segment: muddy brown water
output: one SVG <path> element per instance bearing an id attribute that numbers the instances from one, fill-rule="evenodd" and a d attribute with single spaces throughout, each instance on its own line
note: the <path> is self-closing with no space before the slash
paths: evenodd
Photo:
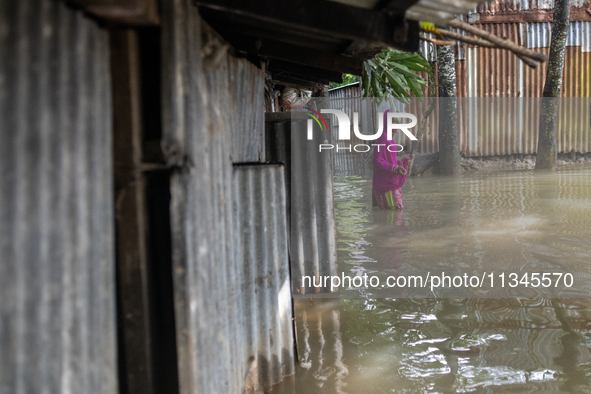
<path id="1" fill-rule="evenodd" d="M 275 388 L 273 393 L 527 393 L 591 392 L 591 300 L 586 298 L 510 298 L 500 290 L 491 298 L 459 298 L 419 299 L 374 297 L 371 291 L 359 290 L 359 295 L 346 299 L 299 299 L 294 303 L 299 362 L 295 376 Z M 401 212 L 375 211 L 371 206 L 371 181 L 361 176 L 339 176 L 334 179 L 339 271 L 354 275 L 362 273 L 389 274 L 414 265 L 446 267 L 450 270 L 481 268 L 495 265 L 501 269 L 524 271 L 560 266 L 564 270 L 576 271 L 579 278 L 585 279 L 591 265 L 591 165 L 564 167 L 554 172 L 517 171 L 464 174 L 460 179 L 433 177 L 409 179 L 403 189 L 405 209 Z"/>

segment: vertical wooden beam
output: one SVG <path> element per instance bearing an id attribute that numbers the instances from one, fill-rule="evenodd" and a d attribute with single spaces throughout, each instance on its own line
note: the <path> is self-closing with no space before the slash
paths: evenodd
<path id="1" fill-rule="evenodd" d="M 115 223 L 118 287 L 120 378 L 123 393 L 136 394 L 153 394 L 153 379 L 151 345 L 149 277 L 146 248 L 146 223 L 145 180 L 141 171 L 142 151 L 142 129 L 140 76 L 138 40 L 136 32 L 130 29 L 112 29 L 111 34 L 111 63 L 113 98 L 114 134 L 113 138 L 115 181 Z"/>

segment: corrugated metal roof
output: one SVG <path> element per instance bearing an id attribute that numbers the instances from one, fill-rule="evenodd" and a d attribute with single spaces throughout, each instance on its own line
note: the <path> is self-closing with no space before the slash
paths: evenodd
<path id="1" fill-rule="evenodd" d="M 359 85 L 360 83 L 358 80 L 357 82 L 349 83 L 351 84 L 344 85 L 329 89 L 329 93 L 330 92 L 338 90 L 345 88 L 347 88 Z"/>
<path id="2" fill-rule="evenodd" d="M 248 392 L 268 391 L 273 385 L 282 381 L 284 377 L 293 375 L 295 359 L 293 341 L 292 309 L 289 271 L 286 211 L 286 196 L 283 165 L 249 165 L 234 167 L 234 187 L 235 192 L 234 207 L 236 226 L 235 259 L 237 267 L 236 273 L 239 284 L 239 295 L 243 317 L 241 334 L 244 341 L 244 357 L 246 381 L 245 388 Z"/>
<path id="3" fill-rule="evenodd" d="M 114 393 L 118 391 L 117 383 L 113 231 L 112 130 L 108 35 L 98 24 L 58 2 L 47 0 L 0 1 L 0 196 L 0 317 L 0 392 L 19 394 L 44 393 Z"/>

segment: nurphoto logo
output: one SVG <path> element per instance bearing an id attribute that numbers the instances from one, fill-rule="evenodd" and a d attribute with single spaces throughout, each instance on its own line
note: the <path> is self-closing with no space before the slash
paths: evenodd
<path id="1" fill-rule="evenodd" d="M 367 152 L 371 150 L 371 147 L 377 147 L 378 150 L 384 147 L 392 152 L 399 152 L 403 150 L 403 146 L 392 142 L 393 134 L 395 130 L 400 130 L 411 140 L 415 141 L 418 139 L 408 130 L 416 126 L 417 122 L 416 116 L 412 114 L 403 112 L 392 112 L 388 109 L 385 113 L 381 112 L 378 113 L 378 129 L 375 134 L 361 134 L 359 127 L 359 116 L 358 112 L 353 112 L 353 131 L 356 137 L 365 141 L 374 141 L 381 137 L 386 130 L 386 133 L 386 143 L 358 144 L 346 146 L 341 146 L 325 143 L 319 144 L 319 151 L 333 149 L 360 152 Z M 307 107 L 304 108 L 311 112 L 306 113 L 312 118 L 307 121 L 307 140 L 313 140 L 313 136 L 314 120 L 322 130 L 324 128 L 328 131 L 327 123 L 322 114 L 331 114 L 335 115 L 338 121 L 338 140 L 351 140 L 351 122 L 348 115 L 343 110 L 329 109 L 321 109 L 319 112 Z M 410 119 L 410 123 L 400 123 L 401 119 Z M 385 128 L 384 121 L 386 122 Z"/>

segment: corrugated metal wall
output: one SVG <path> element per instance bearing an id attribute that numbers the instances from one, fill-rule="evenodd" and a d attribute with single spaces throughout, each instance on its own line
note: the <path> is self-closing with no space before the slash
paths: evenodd
<path id="1" fill-rule="evenodd" d="M 175 305 L 180 392 L 184 394 L 195 393 L 224 393 L 241 391 L 241 360 L 240 346 L 230 327 L 237 325 L 240 320 L 237 296 L 237 282 L 233 268 L 233 254 L 229 240 L 233 239 L 231 214 L 232 204 L 232 183 L 231 146 L 222 142 L 230 138 L 229 129 L 216 122 L 221 115 L 210 110 L 217 104 L 217 96 L 210 97 L 201 58 L 201 22 L 197 10 L 189 0 L 175 0 L 163 3 L 162 33 L 163 37 L 163 147 L 169 164 L 179 167 L 171 179 L 171 225 L 173 254 Z M 218 82 L 210 72 L 211 83 Z"/>
<path id="2" fill-rule="evenodd" d="M 357 112 L 359 115 L 359 124 L 368 127 L 374 126 L 372 121 L 375 110 L 372 105 L 367 105 L 369 100 L 363 100 L 359 82 L 348 86 L 336 88 L 329 91 L 330 104 L 330 108 L 341 110 L 348 114 L 352 123 L 353 119 L 352 113 Z M 351 141 L 345 141 L 337 139 L 338 133 L 338 121 L 332 121 L 332 133 L 334 145 L 339 147 L 334 149 L 337 156 L 339 152 L 344 152 L 345 146 L 353 145 L 363 143 L 354 133 L 351 133 Z M 330 117 L 334 120 L 337 118 L 332 115 L 324 115 Z M 372 122 L 366 124 L 363 122 Z"/>
<path id="3" fill-rule="evenodd" d="M 48 0 L 0 0 L 0 194 L 0 377 L 0 394 L 67 393 L 117 393 L 113 230 L 113 202 L 111 130 L 112 126 L 108 35 L 97 23 L 59 2 Z"/>
<path id="4" fill-rule="evenodd" d="M 313 140 L 307 140 L 306 123 L 308 118 L 299 112 L 266 113 L 267 142 L 266 161 L 274 163 L 281 163 L 285 165 L 287 190 L 288 220 L 290 243 L 290 257 L 292 284 L 292 292 L 296 294 L 314 293 L 325 289 L 304 287 L 301 280 L 303 275 L 316 276 L 335 275 L 337 266 L 336 257 L 336 240 L 333 193 L 333 154 L 329 151 L 318 152 L 319 144 L 324 143 L 329 144 L 334 143 L 330 132 L 318 131 L 313 134 Z M 309 102 L 313 106 L 321 103 L 324 99 Z M 331 129 L 331 118 L 327 115 L 328 128 Z"/>
<path id="5" fill-rule="evenodd" d="M 496 13 L 509 11 L 532 10 L 553 10 L 554 4 L 553 0 L 496 0 L 480 4 L 476 7 L 477 13 Z M 589 5 L 589 0 L 574 0 L 570 2 L 572 7 L 584 7 Z"/>
<path id="6" fill-rule="evenodd" d="M 469 48 L 465 70 L 460 71 L 467 75 L 469 97 L 512 97 L 507 100 L 493 100 L 488 107 L 468 99 L 462 109 L 468 122 L 461 130 L 461 149 L 466 156 L 479 156 L 535 153 L 537 147 L 538 115 L 539 100 L 526 98 L 542 96 L 547 64 L 542 64 L 536 69 L 531 69 L 506 51 L 484 48 Z M 588 32 L 591 22 L 571 22 L 567 45 L 562 93 L 562 104 L 559 111 L 557 138 L 559 152 L 569 152 L 573 150 L 582 153 L 590 152 L 589 135 L 589 104 L 587 99 L 567 99 L 572 98 L 589 97 L 591 92 L 591 53 L 588 48 Z M 479 25 L 484 29 L 500 36 L 507 36 L 519 44 L 532 48 L 537 48 L 548 55 L 551 30 L 551 23 L 543 23 L 495 23 Z M 503 115 L 495 121 L 493 114 Z M 514 99 L 518 97 L 526 99 Z"/>
<path id="7" fill-rule="evenodd" d="M 233 115 L 230 117 L 232 134 L 232 159 L 234 163 L 263 162 L 264 154 L 264 72 L 249 62 L 229 56 L 228 57 L 229 94 L 229 99 L 222 108 L 226 108 Z"/>
<path id="8" fill-rule="evenodd" d="M 234 199 L 234 213 L 236 224 L 235 260 L 237 264 L 237 271 L 242 272 L 239 289 L 243 319 L 240 325 L 243 342 L 246 381 L 246 391 L 251 392 L 267 391 L 274 385 L 282 381 L 284 377 L 295 374 L 294 363 L 295 359 L 293 342 L 294 338 L 289 270 L 285 188 L 283 166 L 279 165 L 249 165 L 234 167 L 234 179 L 235 193 L 239 198 Z"/>
<path id="9" fill-rule="evenodd" d="M 331 144 L 332 139 L 330 131 L 316 132 L 312 141 L 307 141 L 306 121 L 291 121 L 291 172 L 290 176 L 291 196 L 291 207 L 290 256 L 293 288 L 293 292 L 298 294 L 319 292 L 323 288 L 304 287 L 301 281 L 303 275 L 314 277 L 336 275 L 336 233 L 334 213 L 333 180 L 333 155 L 331 151 L 318 152 L 319 143 Z"/>
<path id="10" fill-rule="evenodd" d="M 163 3 L 162 41 L 163 77 L 163 148 L 169 165 L 176 167 L 171 178 L 171 206 L 172 250 L 179 367 L 179 381 L 181 393 L 241 393 L 245 388 L 247 360 L 257 350 L 257 361 L 271 360 L 269 366 L 286 366 L 281 372 L 290 373 L 287 355 L 276 351 L 286 342 L 277 337 L 271 338 L 269 333 L 278 332 L 277 324 L 292 321 L 289 314 L 271 317 L 273 312 L 263 308 L 270 307 L 275 299 L 283 305 L 285 296 L 277 286 L 266 287 L 265 293 L 269 298 L 245 298 L 244 290 L 253 285 L 246 276 L 245 262 L 236 258 L 236 238 L 242 235 L 242 229 L 236 227 L 236 207 L 242 207 L 241 203 L 255 199 L 254 189 L 243 188 L 243 184 L 234 185 L 233 161 L 258 160 L 262 153 L 262 127 L 259 131 L 255 103 L 260 102 L 260 114 L 264 112 L 263 91 L 264 75 L 243 59 L 232 59 L 225 52 L 228 46 L 203 23 L 193 2 L 189 0 L 171 0 Z M 275 368 L 259 375 L 255 381 L 265 389 L 276 382 L 280 375 Z M 259 135 L 251 139 L 249 144 L 236 145 L 237 131 Z M 271 271 L 265 273 L 271 283 L 278 284 L 285 276 L 285 272 Z M 253 236 L 270 237 L 269 229 L 256 226 Z M 247 336 L 248 332 L 264 333 L 253 344 Z M 281 206 L 275 211 L 266 206 L 269 216 L 285 214 Z M 262 250 L 271 257 L 273 244 L 261 245 Z M 202 49 L 205 45 L 213 56 L 202 58 Z M 253 97 L 242 97 L 246 92 Z M 272 342 L 274 348 L 265 347 Z M 260 89 L 260 100 L 256 98 Z"/>

